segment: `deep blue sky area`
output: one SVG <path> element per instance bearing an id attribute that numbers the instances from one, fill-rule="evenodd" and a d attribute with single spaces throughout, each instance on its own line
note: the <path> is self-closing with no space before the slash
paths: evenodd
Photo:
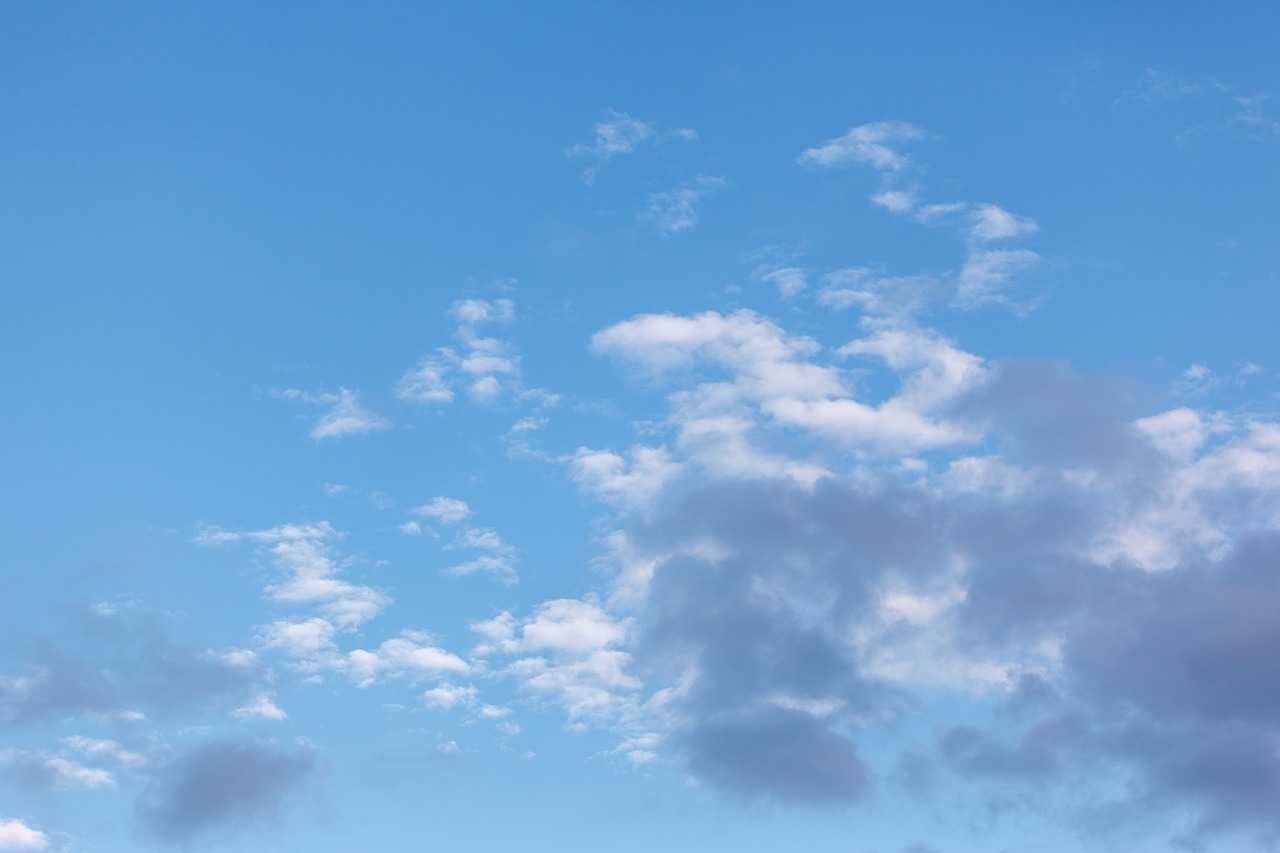
<path id="1" fill-rule="evenodd" d="M 649 851 L 818 851 L 957 853 L 1280 849 L 1280 337 L 1280 60 L 1276 4 L 398 3 L 10 3 L 0 8 L 0 822 L 0 851 Z"/>

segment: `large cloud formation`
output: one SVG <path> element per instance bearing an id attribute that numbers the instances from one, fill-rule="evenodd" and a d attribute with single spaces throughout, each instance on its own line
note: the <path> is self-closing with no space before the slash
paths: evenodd
<path id="1" fill-rule="evenodd" d="M 925 329 L 901 337 L 917 350 L 947 354 L 936 359 L 895 356 L 903 390 L 876 406 L 862 404 L 869 420 L 910 416 L 932 427 L 895 444 L 876 431 L 836 436 L 820 420 L 779 422 L 789 399 L 833 406 L 854 396 L 837 368 L 821 364 L 821 348 L 753 314 L 636 318 L 597 336 L 598 346 L 674 381 L 668 425 L 677 439 L 660 489 L 645 481 L 630 505 L 585 477 L 616 505 L 642 506 L 614 543 L 619 572 L 612 603 L 636 620 L 631 664 L 656 689 L 643 707 L 659 742 L 696 777 L 734 797 L 825 804 L 857 801 L 879 780 L 858 746 L 941 690 L 980 700 L 1003 717 L 989 726 L 957 722 L 905 755 L 920 771 L 987 783 L 1051 785 L 1100 765 L 1123 785 L 1094 787 L 1078 826 L 1133 803 L 1192 815 L 1179 830 L 1185 843 L 1222 832 L 1280 833 L 1280 657 L 1280 424 L 1255 416 L 1179 408 L 1159 411 L 1156 394 L 1108 377 L 1075 375 L 1059 364 L 1030 361 L 979 362 Z M 946 392 L 919 396 L 920 371 L 945 362 L 970 365 L 962 372 L 938 370 Z M 730 431 L 734 442 L 688 440 L 699 429 Z M 875 341 L 893 330 L 883 322 L 863 324 Z M 841 352 L 874 349 L 856 341 Z"/>

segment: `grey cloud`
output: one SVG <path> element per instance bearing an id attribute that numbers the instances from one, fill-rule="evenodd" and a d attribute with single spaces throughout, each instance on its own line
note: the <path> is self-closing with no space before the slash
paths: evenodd
<path id="1" fill-rule="evenodd" d="M 1006 360 L 998 364 L 989 379 L 956 404 L 955 415 L 988 425 L 1020 456 L 1039 463 L 1062 465 L 1094 464 L 1129 469 L 1140 465 L 1144 470 L 1154 464 L 1155 451 L 1132 432 L 1128 423 L 1153 402 L 1153 394 L 1116 377 L 1076 375 L 1061 363 L 1033 360 Z"/>
<path id="2" fill-rule="evenodd" d="M 1169 721 L 1245 722 L 1280 727 L 1280 587 L 1280 532 L 1247 533 L 1223 562 L 1139 577 L 1135 593 L 1124 600 L 1099 601 L 1072 635 L 1066 656 L 1091 696 L 1103 703 L 1125 702 Z"/>
<path id="3" fill-rule="evenodd" d="M 823 804 L 849 802 L 866 793 L 871 775 L 849 733 L 857 717 L 872 716 L 901 702 L 898 692 L 860 673 L 845 633 L 851 616 L 867 607 L 871 588 L 888 568 L 926 575 L 941 565 L 936 536 L 925 535 L 931 523 L 921 511 L 926 496 L 893 484 L 870 496 L 835 484 L 821 484 L 811 490 L 771 483 L 740 483 L 692 490 L 675 499 L 635 532 L 651 546 L 672 547 L 682 542 L 713 540 L 730 546 L 734 553 L 719 561 L 675 556 L 656 568 L 636 647 L 640 664 L 672 675 L 695 670 L 698 676 L 675 702 L 678 746 L 695 776 L 734 796 Z"/>
<path id="4" fill-rule="evenodd" d="M 729 793 L 750 799 L 763 798 L 823 805 L 834 805 L 852 801 L 866 793 L 871 783 L 870 774 L 853 741 L 834 732 L 823 722 L 804 712 L 782 709 L 768 709 L 701 723 L 683 735 L 690 768 L 695 775 Z"/>
<path id="5" fill-rule="evenodd" d="M 288 753 L 269 745 L 250 741 L 214 740 L 203 745 L 170 766 L 167 772 L 137 803 L 136 812 L 143 833 L 165 842 L 184 841 L 206 830 L 221 827 L 235 827 L 271 819 L 278 815 L 286 796 L 315 771 L 316 761 L 312 752 L 302 749 Z"/>
<path id="6" fill-rule="evenodd" d="M 107 715 L 122 710 L 140 710 L 165 716 L 213 706 L 230 707 L 248 700 L 262 682 L 263 672 L 256 660 L 229 658 L 179 645 L 170 638 L 162 620 L 148 611 L 103 613 L 88 609 L 75 615 L 75 631 L 67 632 L 60 646 L 41 640 L 31 646 L 26 671 L 4 673 L 8 677 L 0 681 L 0 724 L 36 723 L 71 715 Z"/>
<path id="7" fill-rule="evenodd" d="M 849 642 L 850 630 L 875 617 L 878 589 L 895 577 L 928 587 L 961 560 L 963 592 L 944 619 L 963 653 L 1017 661 L 1047 639 L 1058 645 L 1041 672 L 1011 670 L 1010 691 L 992 704 L 1001 724 L 991 731 L 954 725 L 921 750 L 908 750 L 890 779 L 924 796 L 941 770 L 1007 791 L 1032 783 L 1040 791 L 1071 794 L 1045 808 L 1104 809 L 1118 788 L 1092 779 L 1124 780 L 1128 794 L 1108 804 L 1122 811 L 1191 816 L 1193 829 L 1180 843 L 1220 839 L 1242 832 L 1280 837 L 1280 753 L 1280 563 L 1280 532 L 1273 530 L 1274 492 L 1261 485 L 1263 445 L 1240 445 L 1242 456 L 1219 457 L 1193 471 L 1161 451 L 1132 424 L 1151 411 L 1154 394 L 1109 377 L 1077 375 L 1046 361 L 997 364 L 990 380 L 959 403 L 953 415 L 984 424 L 989 440 L 975 453 L 996 453 L 1026 474 L 1018 490 L 994 493 L 909 484 L 890 474 L 822 478 L 811 489 L 773 481 L 670 485 L 649 516 L 631 526 L 628 536 L 641 551 L 661 555 L 637 621 L 636 663 L 652 677 L 680 685 L 667 697 L 671 744 L 695 776 L 734 797 L 820 804 L 853 801 L 874 783 L 856 745 L 868 721 L 912 706 L 911 688 L 866 673 Z M 1094 551 L 1099 536 L 1152 508 L 1163 512 L 1176 488 L 1182 502 L 1149 533 L 1174 544 L 1175 562 L 1160 572 Z M 1186 537 L 1184 518 L 1225 531 L 1222 552 Z M 907 636 L 918 628 L 904 622 L 892 628 Z"/>
<path id="8" fill-rule="evenodd" d="M 942 734 L 938 744 L 940 753 L 953 768 L 972 775 L 1012 778 L 1024 781 L 1045 781 L 1057 774 L 1064 759 L 1074 756 L 1085 745 L 1090 734 L 1084 721 L 1077 717 L 1064 715 L 1040 720 L 1025 729 L 1016 744 L 1007 744 L 993 738 L 973 726 L 963 725 L 952 727 Z"/>

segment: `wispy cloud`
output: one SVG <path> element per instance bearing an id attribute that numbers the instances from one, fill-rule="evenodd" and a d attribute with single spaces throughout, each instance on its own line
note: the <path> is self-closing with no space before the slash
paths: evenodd
<path id="1" fill-rule="evenodd" d="M 596 124 L 593 129 L 595 139 L 590 143 L 580 143 L 567 148 L 564 153 L 571 159 L 587 160 L 590 164 L 579 175 L 588 186 L 593 183 L 604 165 L 616 156 L 631 154 L 641 147 L 671 140 L 686 142 L 697 140 L 697 135 L 692 129 L 682 128 L 666 132 L 659 131 L 653 124 L 632 117 L 626 113 L 608 109 L 606 119 Z"/>
<path id="2" fill-rule="evenodd" d="M 648 199 L 648 204 L 641 216 L 641 220 L 652 221 L 660 232 L 667 236 L 694 228 L 699 222 L 696 206 L 702 199 L 716 190 L 724 186 L 724 179 L 719 177 L 701 176 L 673 190 L 651 194 Z"/>
<path id="3" fill-rule="evenodd" d="M 842 136 L 834 138 L 819 146 L 805 150 L 798 159 L 799 164 L 820 167 L 835 167 L 857 163 L 868 164 L 877 169 L 898 172 L 910 165 L 911 159 L 900 149 L 903 144 L 924 139 L 926 135 L 923 129 L 911 123 L 899 121 L 878 121 L 851 128 Z"/>
<path id="4" fill-rule="evenodd" d="M 387 418 L 378 415 L 361 405 L 358 393 L 342 387 L 337 393 L 312 394 L 298 389 L 288 389 L 277 393 L 282 399 L 295 400 L 315 405 L 327 405 L 331 409 L 320 418 L 310 432 L 312 438 L 318 440 L 345 437 L 390 429 L 393 423 Z"/>
<path id="5" fill-rule="evenodd" d="M 1242 92 L 1212 77 L 1184 78 L 1148 67 L 1139 76 L 1136 82 L 1117 99 L 1117 104 L 1126 101 L 1137 102 L 1149 107 L 1159 107 L 1186 101 L 1196 101 L 1213 106 L 1218 115 L 1181 129 L 1175 136 L 1175 140 L 1183 144 L 1205 133 L 1232 130 L 1248 133 L 1260 139 L 1273 140 L 1280 138 L 1280 120 L 1268 114 L 1266 108 L 1272 96 L 1265 92 Z"/>

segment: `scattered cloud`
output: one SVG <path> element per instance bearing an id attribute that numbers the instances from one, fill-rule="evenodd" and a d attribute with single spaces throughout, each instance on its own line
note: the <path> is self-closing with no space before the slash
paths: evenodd
<path id="1" fill-rule="evenodd" d="M 515 305 L 508 297 L 493 300 L 469 299 L 455 301 L 448 314 L 456 322 L 455 335 L 461 347 L 443 347 L 420 359 L 417 365 L 404 373 L 398 383 L 396 393 L 397 399 L 414 404 L 445 404 L 453 402 L 458 391 L 465 393 L 473 402 L 491 406 L 507 400 L 543 407 L 555 406 L 559 397 L 542 389 L 526 389 L 522 384 L 521 359 L 510 342 L 480 333 L 483 326 L 508 325 L 515 321 Z"/>
<path id="2" fill-rule="evenodd" d="M 800 164 L 821 167 L 837 167 L 856 163 L 867 164 L 881 170 L 901 171 L 911 163 L 909 157 L 901 151 L 899 146 L 926 138 L 924 130 L 916 125 L 900 121 L 878 121 L 851 128 L 842 136 L 834 138 L 819 146 L 805 150 L 799 157 Z"/>
<path id="3" fill-rule="evenodd" d="M 1135 101 L 1149 107 L 1166 107 L 1176 102 L 1195 101 L 1212 105 L 1216 113 L 1201 122 L 1184 128 L 1175 135 L 1175 140 L 1181 144 L 1205 133 L 1232 130 L 1238 132 L 1243 131 L 1260 139 L 1275 140 L 1280 137 L 1280 120 L 1267 114 L 1266 107 L 1272 96 L 1264 92 L 1240 92 L 1231 86 L 1210 77 L 1188 79 L 1147 67 L 1139 76 L 1137 80 L 1116 102 Z"/>
<path id="4" fill-rule="evenodd" d="M 393 423 L 387 418 L 377 415 L 360 404 L 358 393 L 342 388 L 337 394 L 330 393 L 312 394 L 296 389 L 289 389 L 277 393 L 281 398 L 299 401 L 315 405 L 329 405 L 331 410 L 322 416 L 310 432 L 312 438 L 318 440 L 363 434 L 390 429 Z"/>
<path id="5" fill-rule="evenodd" d="M 571 159 L 588 161 L 589 165 L 579 175 L 588 186 L 594 182 L 603 166 L 616 156 L 632 154 L 642 146 L 659 144 L 668 141 L 688 142 L 697 140 L 697 135 L 692 129 L 682 128 L 663 133 L 650 123 L 636 119 L 625 113 L 609 109 L 606 118 L 593 127 L 594 137 L 592 143 L 580 143 L 567 148 L 564 153 Z"/>
<path id="6" fill-rule="evenodd" d="M 701 176 L 672 190 L 651 194 L 648 199 L 648 206 L 641 216 L 642 220 L 652 221 L 657 229 L 663 234 L 667 236 L 694 228 L 698 223 L 697 203 L 714 191 L 724 186 L 724 179 L 719 177 Z"/>
<path id="7" fill-rule="evenodd" d="M 872 202 L 890 212 L 929 226 L 950 226 L 963 240 L 967 254 L 959 271 L 943 277 L 953 289 L 955 306 L 970 309 L 991 303 L 1002 304 L 1021 314 L 1033 305 L 1013 299 L 1009 290 L 1021 276 L 1043 266 L 1043 258 L 1031 249 L 992 249 L 989 244 L 1028 237 L 1038 231 L 1038 224 L 1029 217 L 1014 214 L 994 204 L 965 202 L 921 203 L 923 188 L 917 184 L 900 185 L 901 172 L 912 162 L 893 145 L 925 138 L 924 130 L 908 123 L 891 121 L 865 124 L 822 146 L 806 150 L 800 157 L 801 165 L 836 166 L 859 163 L 871 166 L 880 175 L 881 188 L 870 196 Z M 819 295 L 819 302 L 837 307 L 871 307 L 866 288 L 828 287 Z M 918 287 L 911 302 L 899 301 L 898 308 L 920 309 L 922 292 Z M 911 277 L 886 277 L 880 281 L 906 281 Z M 870 278 L 868 270 L 862 278 Z"/>

